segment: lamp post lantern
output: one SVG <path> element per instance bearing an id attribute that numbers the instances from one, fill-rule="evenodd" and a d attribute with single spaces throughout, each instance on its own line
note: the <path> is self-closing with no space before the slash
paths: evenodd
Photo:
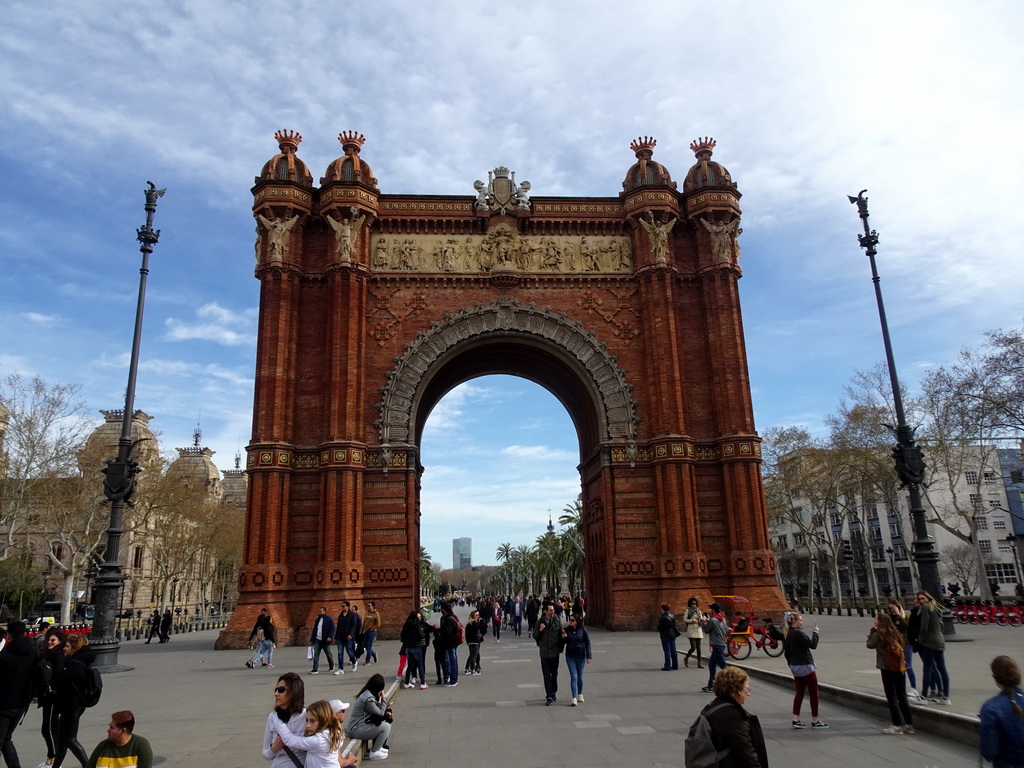
<path id="1" fill-rule="evenodd" d="M 897 425 L 892 429 L 897 443 L 892 450 L 897 475 L 908 492 L 910 503 L 910 514 L 914 535 L 912 558 L 917 563 L 921 587 L 938 600 L 941 595 L 938 558 L 933 539 L 929 536 L 921 494 L 921 486 L 925 477 L 925 464 L 922 452 L 914 438 L 914 431 L 907 423 L 886 317 L 878 272 L 875 260 L 879 239 L 876 231 L 870 228 L 866 190 L 861 190 L 856 197 L 848 196 L 850 203 L 857 206 L 865 234 L 857 236 L 859 243 L 869 258 L 893 398 Z M 944 621 L 944 635 L 955 635 L 951 614 L 946 614 Z"/>
<path id="2" fill-rule="evenodd" d="M 116 631 L 115 615 L 117 611 L 119 593 L 124 583 L 123 566 L 118 560 L 124 508 L 130 502 L 134 489 L 136 476 L 141 470 L 138 464 L 131 456 L 132 444 L 131 431 L 137 376 L 149 258 L 160 235 L 152 226 L 158 198 L 167 190 L 157 189 L 152 182 L 147 182 L 150 188 L 145 191 L 147 219 L 145 225 L 136 231 L 142 257 L 135 323 L 121 433 L 118 442 L 117 459 L 108 462 L 104 472 L 104 493 L 111 506 L 106 545 L 95 582 L 95 616 L 90 643 L 96 654 L 95 666 L 104 671 L 122 671 L 130 669 L 118 663 L 119 641 Z"/>

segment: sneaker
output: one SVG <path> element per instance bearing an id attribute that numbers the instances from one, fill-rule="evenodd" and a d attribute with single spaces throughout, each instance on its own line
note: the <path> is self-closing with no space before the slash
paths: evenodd
<path id="1" fill-rule="evenodd" d="M 267 669 L 273 669 L 275 665 L 271 664 L 266 664 L 268 665 L 265 665 Z"/>
<path id="2" fill-rule="evenodd" d="M 353 663 L 352 661 L 352 670 L 353 672 L 357 670 L 358 665 L 358 661 L 354 661 Z"/>
<path id="3" fill-rule="evenodd" d="M 453 681 L 449 683 L 448 683 L 446 687 L 457 687 L 458 683 L 457 681 Z"/>
<path id="4" fill-rule="evenodd" d="M 800 721 L 795 721 L 793 722 L 792 723 L 792 728 L 795 729 L 803 729 L 807 727 L 806 724 L 805 724 Z"/>
<path id="5" fill-rule="evenodd" d="M 425 683 L 424 683 L 420 685 L 420 689 L 423 690 L 428 689 L 428 685 Z"/>
<path id="6" fill-rule="evenodd" d="M 553 702 L 553 699 L 549 698 L 546 698 L 546 706 L 550 706 Z"/>
<path id="7" fill-rule="evenodd" d="M 319 674 L 319 671 L 317 670 L 312 670 L 308 673 L 311 675 L 315 675 Z"/>
<path id="8" fill-rule="evenodd" d="M 344 672 L 343 668 L 339 667 L 340 668 L 336 669 L 333 673 L 335 676 L 344 674 Z"/>
<path id="9" fill-rule="evenodd" d="M 901 735 L 903 732 L 902 728 L 898 726 L 892 726 L 881 731 L 885 734 L 892 735 Z"/>
<path id="10" fill-rule="evenodd" d="M 830 726 L 822 721 L 818 721 L 816 722 L 812 722 L 811 727 L 814 728 L 826 729 L 830 727 Z"/>
<path id="11" fill-rule="evenodd" d="M 396 674 L 395 679 L 398 681 L 400 681 L 404 679 L 404 675 L 402 674 Z"/>
<path id="12" fill-rule="evenodd" d="M 371 760 L 382 760 L 387 759 L 389 753 L 385 751 L 381 750 L 373 751 L 366 755 L 366 759 Z"/>
<path id="13" fill-rule="evenodd" d="M 245 664 L 246 667 L 252 669 L 254 668 L 253 662 L 251 661 L 246 661 Z"/>
<path id="14" fill-rule="evenodd" d="M 713 693 L 713 689 L 710 687 L 705 686 L 705 687 L 700 688 L 701 692 L 709 693 Z"/>
<path id="15" fill-rule="evenodd" d="M 921 696 L 917 690 L 911 687 L 908 692 L 908 698 L 915 701 L 921 701 Z"/>
<path id="16" fill-rule="evenodd" d="M 909 734 L 911 735 L 915 733 L 915 731 L 912 725 L 906 725 L 904 726 L 903 727 L 903 733 L 905 734 Z"/>
<path id="17" fill-rule="evenodd" d="M 578 702 L 580 703 L 584 703 L 585 700 L 584 699 L 583 695 L 579 695 L 577 698 Z"/>
<path id="18" fill-rule="evenodd" d="M 951 701 L 949 697 L 943 697 L 936 703 L 940 703 L 942 705 L 951 706 Z"/>
<path id="19" fill-rule="evenodd" d="M 577 698 L 572 698 L 570 703 L 569 706 L 573 707 L 577 706 Z"/>
<path id="20" fill-rule="evenodd" d="M 405 684 L 404 684 L 403 688 L 406 689 L 411 689 L 415 687 L 413 684 L 409 683 Z"/>

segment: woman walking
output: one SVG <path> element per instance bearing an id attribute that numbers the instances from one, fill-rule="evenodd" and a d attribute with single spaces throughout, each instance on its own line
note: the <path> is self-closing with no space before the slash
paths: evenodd
<path id="1" fill-rule="evenodd" d="M 404 687 L 410 689 L 414 687 L 411 680 L 419 679 L 421 689 L 427 689 L 425 672 L 424 653 L 425 644 L 429 642 L 430 628 L 423 622 L 421 611 L 411 611 L 400 633 L 400 637 L 406 652 L 407 662 Z"/>
<path id="2" fill-rule="evenodd" d="M 468 649 L 468 655 L 464 672 L 469 675 L 481 675 L 480 654 L 480 648 L 482 641 L 486 635 L 487 629 L 486 621 L 482 619 L 478 610 L 473 610 L 465 627 L 465 639 Z"/>
<path id="3" fill-rule="evenodd" d="M 920 609 L 920 629 L 918 639 L 923 668 L 922 691 L 928 691 L 935 687 L 939 693 L 930 700 L 936 703 L 950 706 L 950 681 L 944 658 L 945 642 L 943 634 L 943 618 L 944 610 L 927 591 L 919 591 L 914 598 Z"/>
<path id="4" fill-rule="evenodd" d="M 671 606 L 667 602 L 661 605 L 662 610 L 657 626 L 664 656 L 662 671 L 678 670 L 678 654 L 676 644 L 676 639 L 680 634 L 676 625 L 675 616 L 670 610 Z"/>
<path id="5" fill-rule="evenodd" d="M 565 649 L 565 655 L 570 677 L 570 683 L 572 698 L 569 706 L 576 706 L 584 701 L 583 693 L 584 687 L 584 668 L 592 661 L 592 652 L 590 639 L 581 617 L 570 614 L 566 628 L 562 631 L 562 637 L 566 644 Z"/>
<path id="6" fill-rule="evenodd" d="M 59 724 L 59 718 L 56 706 L 56 694 L 53 688 L 54 682 L 61 674 L 64 668 L 66 659 L 65 651 L 67 636 L 63 631 L 51 627 L 46 634 L 46 650 L 43 657 L 51 666 L 51 681 L 49 690 L 38 697 L 38 703 L 42 710 L 42 719 L 41 730 L 47 749 L 47 758 L 44 765 L 48 766 L 52 765 L 55 758 Z"/>
<path id="7" fill-rule="evenodd" d="M 367 612 L 363 619 L 363 645 L 365 656 L 365 663 L 377 663 L 377 653 L 372 649 L 380 626 L 381 620 L 380 613 L 377 611 L 374 600 L 367 603 Z"/>
<path id="8" fill-rule="evenodd" d="M 697 668 L 702 670 L 701 655 L 701 641 L 704 636 L 701 623 L 707 618 L 699 608 L 699 600 L 695 597 L 691 597 L 688 601 L 687 610 L 684 616 L 684 623 L 689 644 L 689 649 L 684 656 L 684 666 L 688 667 L 691 655 L 696 652 L 697 660 Z"/>
<path id="9" fill-rule="evenodd" d="M 811 651 L 817 647 L 819 640 L 819 629 L 816 625 L 810 638 L 803 629 L 804 620 L 801 614 L 795 613 L 790 616 L 790 628 L 784 641 L 784 651 L 787 662 L 794 677 L 795 689 L 792 718 L 792 728 L 797 729 L 807 728 L 800 718 L 800 713 L 805 692 L 809 697 L 812 721 L 811 728 L 828 728 L 828 725 L 819 719 L 818 708 L 818 688 L 815 665 Z"/>
<path id="10" fill-rule="evenodd" d="M 82 694 L 87 675 L 96 658 L 95 652 L 90 648 L 88 638 L 80 634 L 69 637 L 65 649 L 65 663 L 60 675 L 54 675 L 53 684 L 55 697 L 54 708 L 57 714 L 58 724 L 55 735 L 54 756 L 52 765 L 56 768 L 60 768 L 68 750 L 80 761 L 83 766 L 88 765 L 88 755 L 77 739 L 80 720 L 86 709 Z"/>
<path id="11" fill-rule="evenodd" d="M 268 668 L 273 668 L 272 660 L 273 651 L 276 646 L 276 631 L 269 611 L 264 609 L 257 621 L 258 626 L 262 632 L 262 636 L 257 633 L 258 643 L 256 651 L 246 663 L 247 668 L 254 669 L 261 663 Z"/>
<path id="12" fill-rule="evenodd" d="M 991 664 L 992 676 L 1001 693 L 982 704 L 980 716 L 980 747 L 982 756 L 993 763 L 994 768 L 1018 768 L 1024 765 L 1024 693 L 1021 689 L 1022 676 L 1020 667 L 1012 657 L 1003 655 L 995 658 Z"/>
<path id="13" fill-rule="evenodd" d="M 285 745 L 277 733 L 275 719 L 281 721 L 293 735 L 300 736 L 305 733 L 306 725 L 304 702 L 304 683 L 299 675 L 289 672 L 280 676 L 274 688 L 274 710 L 267 718 L 262 744 L 262 756 L 271 763 L 271 768 L 295 768 L 296 763 L 292 758 L 293 753 L 299 764 L 303 763 L 305 752 L 301 750 L 292 750 Z"/>
<path id="14" fill-rule="evenodd" d="M 876 651 L 876 668 L 880 670 L 884 693 L 889 707 L 892 725 L 882 732 L 893 735 L 914 733 L 911 711 L 907 699 L 903 645 L 904 639 L 888 613 L 879 613 L 867 638 L 866 647 Z"/>
<path id="15" fill-rule="evenodd" d="M 345 735 L 350 738 L 372 741 L 371 751 L 366 755 L 368 760 L 386 759 L 388 755 L 387 741 L 391 730 L 392 715 L 383 694 L 385 683 L 382 675 L 374 674 L 358 693 L 345 722 Z"/>

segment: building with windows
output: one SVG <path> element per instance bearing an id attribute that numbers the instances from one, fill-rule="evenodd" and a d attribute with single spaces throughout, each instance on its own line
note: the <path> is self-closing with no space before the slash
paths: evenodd
<path id="1" fill-rule="evenodd" d="M 778 559 L 780 584 L 788 595 L 834 598 L 907 596 L 919 587 L 911 556 L 914 534 L 909 512 L 909 494 L 893 485 L 886 491 L 861 479 L 855 482 L 837 474 L 823 479 L 818 487 L 805 482 L 803 494 L 773 494 L 769 488 L 771 540 Z M 922 491 L 928 530 L 940 555 L 939 567 L 944 590 L 986 597 L 1013 595 L 1022 576 L 1016 543 L 1024 530 L 1021 493 L 1024 488 L 1024 462 L 1020 451 L 976 446 L 960 451 L 955 458 L 934 451 L 928 466 L 930 475 Z M 822 453 L 785 456 L 781 463 L 821 459 Z"/>
<path id="2" fill-rule="evenodd" d="M 472 570 L 472 541 L 471 537 L 462 537 L 453 539 L 453 553 L 452 560 L 454 570 Z"/>

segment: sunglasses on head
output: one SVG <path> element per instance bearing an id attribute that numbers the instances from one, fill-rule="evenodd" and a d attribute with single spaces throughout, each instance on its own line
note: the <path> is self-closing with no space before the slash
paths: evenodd
<path id="1" fill-rule="evenodd" d="M 279 686 L 275 687 L 274 692 L 278 694 L 286 693 L 288 689 L 284 686 Z"/>

